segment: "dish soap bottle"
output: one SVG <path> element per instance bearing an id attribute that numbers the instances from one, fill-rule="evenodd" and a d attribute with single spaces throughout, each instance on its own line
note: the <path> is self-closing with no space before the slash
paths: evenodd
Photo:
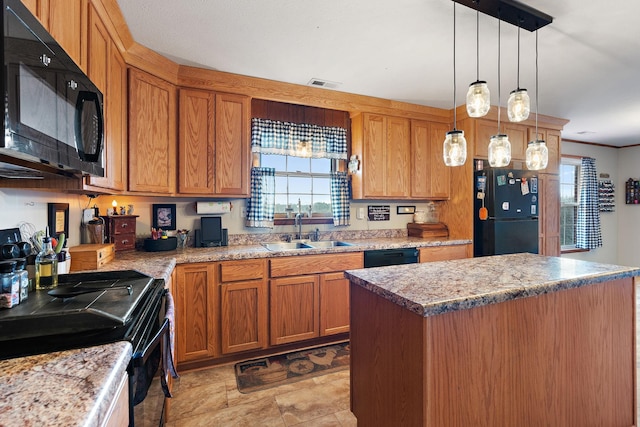
<path id="1" fill-rule="evenodd" d="M 36 289 L 51 289 L 57 287 L 58 283 L 57 259 L 57 255 L 52 247 L 52 242 L 50 237 L 43 237 L 43 247 L 40 253 L 36 256 L 35 267 Z"/>

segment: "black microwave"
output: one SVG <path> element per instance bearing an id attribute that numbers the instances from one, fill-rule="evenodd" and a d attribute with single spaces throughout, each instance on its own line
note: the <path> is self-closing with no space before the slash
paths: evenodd
<path id="1" fill-rule="evenodd" d="M 0 140 L 0 153 L 2 161 L 12 157 L 24 161 L 47 165 L 69 173 L 87 174 L 95 176 L 104 176 L 102 156 L 103 136 L 103 95 L 39 22 L 19 0 L 2 0 L 3 12 L 3 51 L 4 74 L 2 81 L 5 99 L 4 139 Z"/>

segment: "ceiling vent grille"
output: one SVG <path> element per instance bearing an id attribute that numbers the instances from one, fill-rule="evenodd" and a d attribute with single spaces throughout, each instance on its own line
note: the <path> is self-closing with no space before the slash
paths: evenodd
<path id="1" fill-rule="evenodd" d="M 336 89 L 342 84 L 338 82 L 333 82 L 326 80 L 316 78 L 312 78 L 307 84 L 309 86 L 315 87 L 319 87 L 331 89 Z"/>

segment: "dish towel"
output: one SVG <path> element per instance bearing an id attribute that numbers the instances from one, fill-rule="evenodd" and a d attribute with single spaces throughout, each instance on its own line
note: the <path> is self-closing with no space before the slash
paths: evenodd
<path id="1" fill-rule="evenodd" d="M 175 314 L 174 301 L 171 293 L 167 289 L 166 294 L 166 307 L 165 318 L 168 322 L 168 333 L 164 334 L 164 337 L 162 341 L 162 352 L 163 356 L 162 365 L 161 383 L 166 397 L 172 397 L 168 385 L 168 379 L 170 374 L 173 379 L 179 378 L 174 362 L 173 356 L 175 341 L 175 330 L 174 326 L 175 320 Z"/>

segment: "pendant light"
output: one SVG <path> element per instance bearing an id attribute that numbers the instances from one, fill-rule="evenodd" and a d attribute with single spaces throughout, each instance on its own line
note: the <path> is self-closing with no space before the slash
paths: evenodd
<path id="1" fill-rule="evenodd" d="M 457 116 L 456 109 L 456 44 L 456 19 L 455 2 L 453 2 L 454 8 L 453 18 L 454 16 L 453 31 L 453 102 L 454 122 L 452 131 L 447 132 L 443 145 L 443 158 L 446 166 L 463 166 L 466 160 L 467 152 L 466 140 L 464 136 L 464 132 L 456 129 Z"/>
<path id="2" fill-rule="evenodd" d="M 488 148 L 488 159 L 491 167 L 505 167 L 511 162 L 511 145 L 507 135 L 500 133 L 500 123 L 501 113 L 500 96 L 501 92 L 500 85 L 501 81 L 500 77 L 501 55 L 501 34 L 500 20 L 498 20 L 498 77 L 497 81 L 498 85 L 498 134 L 491 136 Z"/>
<path id="3" fill-rule="evenodd" d="M 538 170 L 545 169 L 548 164 L 548 149 L 544 140 L 538 138 L 538 90 L 538 30 L 536 30 L 536 45 L 535 50 L 536 54 L 535 63 L 536 85 L 535 91 L 536 103 L 535 137 L 533 141 L 529 142 L 526 152 L 526 165 L 529 170 Z"/>
<path id="4" fill-rule="evenodd" d="M 511 92 L 508 101 L 508 117 L 511 122 L 520 122 L 525 120 L 528 118 L 530 110 L 530 100 L 526 89 L 520 88 L 520 83 L 519 79 L 520 73 L 520 28 L 518 25 L 518 33 L 517 42 L 518 46 L 517 69 L 517 88 Z"/>
<path id="5" fill-rule="evenodd" d="M 476 66 L 477 70 L 476 77 L 476 81 L 469 86 L 466 98 L 466 104 L 467 112 L 470 117 L 483 117 L 490 111 L 490 92 L 486 81 L 481 81 L 479 78 L 479 11 L 476 6 Z M 479 0 L 474 0 L 477 7 Z"/>

